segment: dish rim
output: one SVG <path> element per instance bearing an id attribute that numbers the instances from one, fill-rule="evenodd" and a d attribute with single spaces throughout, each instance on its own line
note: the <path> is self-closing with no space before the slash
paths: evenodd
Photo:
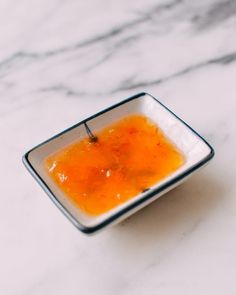
<path id="1" fill-rule="evenodd" d="M 215 152 L 212 146 L 196 131 L 183 120 L 161 102 L 149 93 L 145 92 L 141 92 L 135 95 L 134 95 L 98 112 L 91 116 L 75 124 L 70 127 L 65 129 L 34 147 L 27 152 L 23 155 L 22 160 L 26 168 L 37 182 L 42 188 L 53 202 L 58 208 L 72 223 L 75 227 L 81 231 L 86 234 L 91 234 L 96 232 L 111 224 L 124 215 L 135 208 L 149 200 L 156 195 L 161 193 L 169 187 L 173 186 L 191 174 L 198 169 L 203 166 L 215 156 Z M 57 138 L 71 130 L 76 128 L 81 125 L 111 110 L 129 102 L 133 100 L 141 97 L 146 95 L 149 96 L 162 106 L 165 109 L 178 120 L 181 122 L 197 136 L 201 140 L 208 146 L 210 150 L 209 154 L 198 162 L 179 174 L 175 176 L 163 184 L 151 191 L 142 196 L 131 204 L 130 204 L 109 216 L 104 220 L 96 224 L 91 226 L 87 226 L 78 221 L 71 213 L 68 209 L 64 207 L 62 203 L 58 200 L 56 196 L 51 190 L 44 180 L 37 172 L 31 164 L 29 157 L 30 153 L 40 147 L 56 138 Z"/>

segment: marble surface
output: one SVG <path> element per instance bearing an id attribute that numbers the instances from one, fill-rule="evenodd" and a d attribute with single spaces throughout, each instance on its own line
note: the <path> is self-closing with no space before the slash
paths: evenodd
<path id="1" fill-rule="evenodd" d="M 0 164 L 1 205 L 0 210 L 0 294 L 8 295 L 87 294 L 105 295 L 174 294 L 235 294 L 236 250 L 236 137 L 235 113 L 236 109 L 236 0 L 201 0 L 197 1 L 171 0 L 156 1 L 152 0 L 103 0 L 69 1 L 0 0 Z M 209 140 L 216 150 L 216 156 L 212 163 L 185 183 L 122 223 L 90 238 L 77 231 L 53 204 L 24 168 L 21 162 L 21 155 L 28 149 L 56 133 L 103 108 L 140 91 L 147 91 L 156 96 Z"/>

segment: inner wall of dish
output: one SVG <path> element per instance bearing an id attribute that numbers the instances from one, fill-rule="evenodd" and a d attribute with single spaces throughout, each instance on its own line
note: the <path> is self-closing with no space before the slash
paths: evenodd
<path id="1" fill-rule="evenodd" d="M 180 121 L 149 95 L 145 95 L 137 99 L 132 100 L 120 106 L 102 114 L 86 122 L 91 129 L 96 135 L 96 132 L 126 116 L 137 113 L 143 114 L 149 118 L 161 128 L 165 134 L 177 147 L 184 155 L 186 160 L 184 165 L 174 173 L 158 184 L 151 188 L 154 189 L 161 184 L 185 170 L 192 165 L 202 159 L 204 155 L 209 153 L 209 149 L 203 141 L 201 140 L 189 129 Z M 33 166 L 38 172 L 58 200 L 78 221 L 86 226 L 92 226 L 100 222 L 124 207 L 133 202 L 144 194 L 138 195 L 120 206 L 100 216 L 91 216 L 87 215 L 74 205 L 54 183 L 43 167 L 43 162 L 46 157 L 52 153 L 70 144 L 87 136 L 84 125 L 80 125 L 52 140 L 31 152 L 29 156 L 29 159 Z"/>

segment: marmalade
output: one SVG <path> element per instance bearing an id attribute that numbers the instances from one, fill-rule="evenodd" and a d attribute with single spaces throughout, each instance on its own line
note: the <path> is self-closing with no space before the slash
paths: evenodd
<path id="1" fill-rule="evenodd" d="M 51 155 L 45 161 L 45 168 L 56 184 L 65 194 L 70 199 L 84 212 L 91 215 L 99 215 L 106 212 L 123 203 L 135 196 L 147 190 L 152 186 L 171 174 L 181 166 L 184 162 L 184 157 L 156 125 L 145 116 L 136 114 L 128 116 L 117 122 L 96 133 L 97 140 L 95 142 L 88 137 L 73 143 Z"/>

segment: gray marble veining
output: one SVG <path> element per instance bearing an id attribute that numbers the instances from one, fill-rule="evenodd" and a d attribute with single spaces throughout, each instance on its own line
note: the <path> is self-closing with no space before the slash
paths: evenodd
<path id="1" fill-rule="evenodd" d="M 62 1 L 0 0 L 0 164 L 1 195 L 0 218 L 0 293 L 5 295 L 72 294 L 158 294 L 235 294 L 236 251 L 236 203 L 235 167 L 236 129 L 235 119 L 236 105 L 236 2 L 232 0 L 144 0 L 114 0 Z M 207 168 L 176 189 L 123 223 L 96 236 L 88 238 L 77 232 L 54 206 L 27 173 L 21 162 L 21 156 L 28 149 L 56 133 L 103 108 L 140 91 L 147 91 L 158 97 L 210 141 L 216 149 L 216 158 Z"/>

